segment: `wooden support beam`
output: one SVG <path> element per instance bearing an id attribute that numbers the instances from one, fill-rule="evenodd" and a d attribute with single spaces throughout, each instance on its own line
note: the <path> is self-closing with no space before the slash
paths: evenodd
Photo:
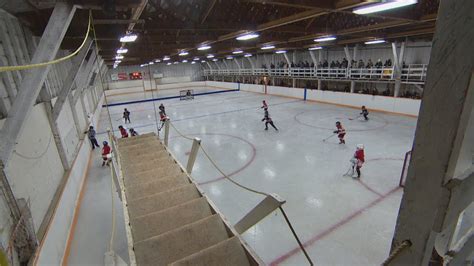
<path id="1" fill-rule="evenodd" d="M 21 83 L 20 88 L 7 118 L 0 132 L 0 136 L 2 140 L 0 143 L 0 158 L 7 165 L 15 147 L 17 139 L 20 136 L 26 120 L 31 111 L 50 68 L 50 66 L 38 68 L 26 71 L 25 76 Z M 39 63 L 53 60 L 56 55 L 62 40 L 65 34 L 76 9 L 73 5 L 62 2 L 57 2 L 38 46 L 32 59 L 32 63 Z"/>

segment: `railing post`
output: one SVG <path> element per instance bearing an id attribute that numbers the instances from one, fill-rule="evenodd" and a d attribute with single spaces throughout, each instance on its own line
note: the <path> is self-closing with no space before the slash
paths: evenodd
<path id="1" fill-rule="evenodd" d="M 166 147 L 168 146 L 169 134 L 169 123 L 170 123 L 168 119 L 165 122 L 164 127 L 165 125 L 164 141 L 164 143 Z"/>
<path id="2" fill-rule="evenodd" d="M 195 161 L 197 157 L 197 152 L 198 152 L 201 141 L 202 140 L 198 138 L 194 138 L 193 144 L 192 147 L 188 160 L 186 170 L 188 174 L 191 174 Z"/>

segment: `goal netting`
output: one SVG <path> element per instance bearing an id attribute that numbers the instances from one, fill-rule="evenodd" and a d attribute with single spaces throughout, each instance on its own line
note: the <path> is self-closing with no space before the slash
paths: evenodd
<path id="1" fill-rule="evenodd" d="M 189 89 L 185 90 L 181 90 L 180 93 L 180 100 L 190 100 L 194 99 L 194 91 L 192 89 Z"/>
<path id="2" fill-rule="evenodd" d="M 408 151 L 405 155 L 403 166 L 400 179 L 399 185 L 400 187 L 404 187 L 405 185 L 408 169 L 410 162 L 412 151 Z"/>

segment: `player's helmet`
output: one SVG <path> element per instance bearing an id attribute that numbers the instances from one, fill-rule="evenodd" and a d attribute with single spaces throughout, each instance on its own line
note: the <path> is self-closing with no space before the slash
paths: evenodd
<path id="1" fill-rule="evenodd" d="M 107 141 L 103 141 L 103 145 L 108 145 L 108 142 Z"/>
<path id="2" fill-rule="evenodd" d="M 363 150 L 364 149 L 364 145 L 362 144 L 357 144 L 357 146 L 356 146 L 358 150 Z"/>
<path id="3" fill-rule="evenodd" d="M 361 107 L 364 109 L 367 107 L 363 106 Z"/>
<path id="4" fill-rule="evenodd" d="M 118 128 L 121 129 L 124 127 L 121 125 L 119 125 Z"/>
<path id="5" fill-rule="evenodd" d="M 336 121 L 336 125 L 342 124 L 340 122 L 340 121 Z"/>

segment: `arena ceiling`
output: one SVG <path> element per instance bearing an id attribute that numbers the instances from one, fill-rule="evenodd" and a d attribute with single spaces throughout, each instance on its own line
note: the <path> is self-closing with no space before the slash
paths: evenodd
<path id="1" fill-rule="evenodd" d="M 359 44 L 365 41 L 377 38 L 393 41 L 413 40 L 417 39 L 430 40 L 434 32 L 439 0 L 421 0 L 415 5 L 381 13 L 366 15 L 358 15 L 351 12 L 355 8 L 372 4 L 376 1 L 352 0 L 295 0 L 291 1 L 275 0 L 271 1 L 255 0 L 76 0 L 72 3 L 82 6 L 77 12 L 62 44 L 62 48 L 71 50 L 77 47 L 84 37 L 88 18 L 88 9 L 93 10 L 94 23 L 101 54 L 108 64 L 112 64 L 117 50 L 122 45 L 118 39 L 129 30 L 138 35 L 137 41 L 125 45 L 128 51 L 121 65 L 141 64 L 170 55 L 172 61 L 202 57 L 210 53 L 222 58 L 238 48 L 250 53 L 270 52 L 259 49 L 265 44 L 271 44 L 284 50 L 305 49 L 316 44 L 313 40 L 317 37 L 330 34 L 337 36 L 337 40 L 323 46 L 341 46 Z M 16 4 L 2 7 L 21 19 L 35 34 L 40 35 L 44 29 L 54 6 L 54 0 L 15 0 Z M 246 41 L 238 41 L 234 38 L 247 31 L 260 33 L 258 38 Z M 213 48 L 205 51 L 198 51 L 197 47 L 206 42 Z M 179 51 L 188 50 L 189 56 L 178 56 Z"/>

